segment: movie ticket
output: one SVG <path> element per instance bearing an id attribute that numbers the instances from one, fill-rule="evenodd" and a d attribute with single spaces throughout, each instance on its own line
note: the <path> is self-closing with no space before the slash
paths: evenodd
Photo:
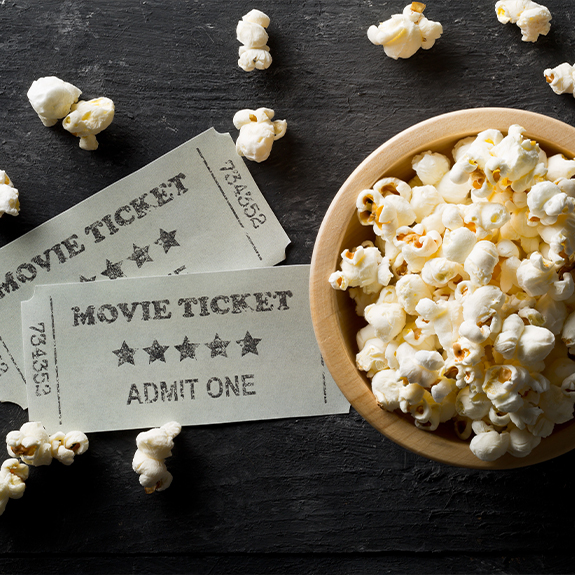
<path id="1" fill-rule="evenodd" d="M 159 426 L 172 419 L 186 425 L 344 413 L 350 408 L 325 367 L 314 336 L 309 310 L 309 266 L 281 266 L 273 268 L 129 279 L 115 281 L 38 286 L 32 299 L 21 304 L 30 420 L 42 421 L 48 430 L 79 429 L 88 432 Z"/>

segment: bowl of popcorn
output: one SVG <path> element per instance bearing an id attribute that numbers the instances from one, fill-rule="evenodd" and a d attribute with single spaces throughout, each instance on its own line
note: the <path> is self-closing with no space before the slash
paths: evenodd
<path id="1" fill-rule="evenodd" d="M 560 455 L 575 447 L 575 297 L 572 271 L 575 267 L 575 128 L 543 115 L 514 109 L 482 108 L 447 113 L 413 126 L 382 145 L 358 166 L 337 194 L 325 216 L 314 247 L 310 281 L 310 299 L 313 324 L 325 363 L 350 404 L 376 429 L 400 445 L 428 458 L 457 466 L 500 469 L 531 465 Z"/>

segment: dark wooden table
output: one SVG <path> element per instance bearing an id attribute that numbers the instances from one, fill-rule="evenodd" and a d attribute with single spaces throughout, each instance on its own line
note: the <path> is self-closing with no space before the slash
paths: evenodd
<path id="1" fill-rule="evenodd" d="M 241 108 L 267 106 L 288 121 L 288 131 L 266 162 L 248 167 L 292 241 L 286 264 L 309 264 L 317 230 L 335 193 L 357 164 L 383 142 L 414 123 L 448 111 L 479 106 L 509 106 L 543 113 L 574 125 L 575 101 L 571 95 L 556 96 L 543 79 L 543 69 L 575 60 L 575 7 L 572 0 L 546 0 L 553 16 L 551 33 L 534 44 L 521 42 L 519 28 L 497 22 L 493 0 L 438 0 L 429 3 L 425 15 L 444 24 L 444 35 L 432 49 L 396 62 L 367 40 L 366 28 L 402 10 L 403 1 L 331 0 L 269 0 L 258 5 L 242 0 L 0 0 L 0 169 L 6 170 L 21 192 L 21 216 L 0 219 L 0 244 L 5 244 L 210 127 L 236 136 L 232 115 Z M 146 496 L 131 468 L 137 431 L 92 434 L 90 450 L 68 468 L 57 463 L 33 470 L 23 499 L 9 502 L 0 522 L 0 572 L 15 573 L 574 573 L 575 499 L 573 495 L 574 452 L 530 468 L 497 473 L 448 467 L 409 453 L 382 436 L 353 411 L 348 415 L 185 428 L 168 463 L 176 480 L 167 492 Z M 25 96 L 33 79 L 54 74 L 83 88 L 84 97 L 111 96 L 117 109 L 113 125 L 99 137 L 100 150 L 91 153 L 80 150 L 77 140 L 58 127 L 44 129 Z M 270 15 L 271 69 L 247 74 L 237 67 L 236 22 L 254 6 Z M 27 421 L 27 412 L 7 403 L 0 405 L 0 436 Z"/>

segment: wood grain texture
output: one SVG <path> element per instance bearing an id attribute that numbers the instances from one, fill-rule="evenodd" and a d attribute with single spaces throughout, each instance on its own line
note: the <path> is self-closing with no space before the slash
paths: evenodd
<path id="1" fill-rule="evenodd" d="M 546 0 L 553 16 L 551 33 L 534 44 L 522 43 L 518 27 L 497 22 L 491 0 L 429 1 L 425 15 L 444 24 L 444 34 L 433 48 L 404 61 L 393 61 L 366 39 L 366 28 L 402 10 L 403 3 L 390 0 L 267 0 L 257 5 L 243 0 L 0 0 L 0 169 L 6 170 L 21 192 L 21 216 L 0 219 L 1 246 L 139 168 L 211 126 L 236 136 L 231 117 L 240 108 L 269 106 L 289 122 L 287 136 L 276 142 L 270 160 L 248 167 L 292 241 L 286 263 L 309 263 L 317 231 L 333 197 L 354 168 L 382 143 L 417 122 L 458 109 L 488 106 L 512 107 L 542 113 L 575 126 L 575 99 L 553 94 L 543 79 L 543 69 L 574 60 L 575 40 L 573 6 L 562 0 Z M 89 451 L 68 468 L 58 464 L 33 470 L 23 499 L 9 502 L 0 522 L 0 569 L 6 572 L 39 573 L 154 573 L 409 572 L 498 573 L 573 572 L 573 452 L 529 468 L 496 472 L 455 468 L 417 456 L 390 442 L 353 410 L 351 415 L 186 428 L 177 439 L 173 458 L 167 462 L 176 480 L 168 491 L 146 497 L 131 469 L 137 431 L 93 434 Z M 114 123 L 99 137 L 100 149 L 92 154 L 79 149 L 77 140 L 60 128 L 44 129 L 26 100 L 26 91 L 35 78 L 53 74 L 80 86 L 86 97 L 109 96 L 117 103 Z M 270 14 L 271 69 L 247 74 L 237 67 L 236 22 L 254 6 Z M 17 406 L 0 404 L 1 437 L 28 419 Z"/>

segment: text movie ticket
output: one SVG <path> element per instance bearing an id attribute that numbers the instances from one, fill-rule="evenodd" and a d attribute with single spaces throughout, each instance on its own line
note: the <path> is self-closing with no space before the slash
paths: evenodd
<path id="1" fill-rule="evenodd" d="M 324 366 L 314 335 L 309 310 L 309 266 L 281 266 L 248 270 L 120 280 L 114 283 L 70 284 L 38 286 L 32 299 L 22 303 L 24 346 L 30 420 L 42 421 L 48 430 L 79 429 L 88 432 L 159 426 L 170 420 L 192 425 L 348 412 L 349 405 Z"/>
<path id="2" fill-rule="evenodd" d="M 271 266 L 284 259 L 288 238 L 250 175 L 229 134 L 220 134 L 210 129 L 129 176 L 112 185 L 0 249 L 0 400 L 14 402 L 26 408 L 26 390 L 23 365 L 20 302 L 33 296 L 34 285 L 70 282 L 112 281 L 120 278 Z"/>

